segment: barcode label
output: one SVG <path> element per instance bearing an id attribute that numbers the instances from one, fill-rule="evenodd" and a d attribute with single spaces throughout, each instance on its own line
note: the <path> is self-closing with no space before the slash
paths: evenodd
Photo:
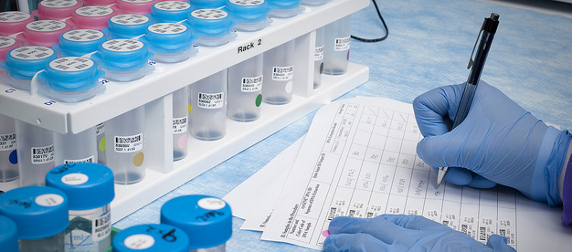
<path id="1" fill-rule="evenodd" d="M 486 228 L 484 227 L 480 227 L 479 230 L 479 240 L 482 241 L 486 241 L 487 239 Z"/>
<path id="2" fill-rule="evenodd" d="M 248 77 L 242 78 L 241 85 L 241 91 L 244 92 L 257 92 L 261 90 L 263 81 L 263 76 L 260 76 L 256 77 Z"/>
<path id="3" fill-rule="evenodd" d="M 93 241 L 100 241 L 104 239 L 110 235 L 111 231 L 111 218 L 109 210 L 107 213 L 100 217 L 93 220 L 92 225 L 92 236 Z"/>
<path id="4" fill-rule="evenodd" d="M 64 164 L 77 163 L 95 163 L 96 161 L 93 155 L 89 157 L 80 159 L 76 159 L 70 160 L 67 159 L 63 161 Z"/>
<path id="5" fill-rule="evenodd" d="M 316 47 L 315 49 L 314 56 L 314 60 L 317 61 L 323 60 L 324 56 L 324 46 L 319 46 L 321 47 Z"/>
<path id="6" fill-rule="evenodd" d="M 52 145 L 41 147 L 32 147 L 31 150 L 31 163 L 34 164 L 43 164 L 48 163 L 54 161 L 55 153 L 55 149 L 53 143 Z"/>
<path id="7" fill-rule="evenodd" d="M 293 70 L 293 66 L 279 67 L 275 66 L 274 68 L 273 66 L 272 76 L 272 80 L 279 81 L 288 81 L 293 79 L 293 75 L 294 71 Z"/>
<path id="8" fill-rule="evenodd" d="M 345 51 L 350 49 L 350 36 L 346 37 L 340 38 L 335 38 L 334 49 L 336 51 Z"/>
<path id="9" fill-rule="evenodd" d="M 330 212 L 329 212 L 327 220 L 329 221 L 331 220 L 335 217 L 337 210 L 337 208 L 333 207 L 331 207 L 330 210 Z"/>
<path id="10" fill-rule="evenodd" d="M 219 92 L 221 93 L 198 93 L 198 97 L 197 103 L 198 107 L 208 109 L 219 109 L 223 107 L 224 105 L 224 92 Z"/>
<path id="11" fill-rule="evenodd" d="M 9 133 L 7 134 L 0 134 L 0 151 L 2 151 L 11 150 L 16 148 L 16 133 Z"/>
<path id="12" fill-rule="evenodd" d="M 123 153 L 127 153 L 139 151 L 143 149 L 143 135 L 144 134 L 140 133 L 139 134 L 130 136 L 115 136 L 114 139 L 114 149 L 116 152 Z"/>
<path id="13" fill-rule="evenodd" d="M 179 118 L 174 118 L 173 121 L 173 133 L 176 134 L 185 133 L 187 132 L 188 118 L 187 116 Z"/>

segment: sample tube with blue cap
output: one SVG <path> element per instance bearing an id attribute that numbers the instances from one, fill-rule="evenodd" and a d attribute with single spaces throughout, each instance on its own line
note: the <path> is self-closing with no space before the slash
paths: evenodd
<path id="1" fill-rule="evenodd" d="M 303 7 L 300 6 L 300 0 L 267 0 L 270 8 L 273 10 L 269 15 L 272 17 L 281 18 L 287 18 L 292 17 L 297 15 L 303 11 Z"/>
<path id="2" fill-rule="evenodd" d="M 101 31 L 108 35 L 108 39 L 131 39 L 145 34 L 147 27 L 153 23 L 149 17 L 143 15 L 137 14 L 120 14 L 122 15 L 117 15 L 109 19 L 107 27 L 103 27 Z"/>
<path id="3" fill-rule="evenodd" d="M 325 26 L 324 45 L 325 45 L 324 60 L 324 74 L 333 75 L 341 75 L 347 73 L 348 62 L 350 49 L 351 31 L 351 15 L 350 15 Z"/>
<path id="4" fill-rule="evenodd" d="M 14 87 L 19 89 L 30 90 L 31 81 L 36 73 L 44 69 L 49 62 L 57 58 L 57 54 L 50 48 L 39 46 L 26 46 L 22 47 L 19 47 L 12 50 L 6 54 L 6 61 L 0 62 L 0 67 L 7 70 L 4 72 L 0 73 L 0 80 L 5 83 L 9 84 Z"/>
<path id="5" fill-rule="evenodd" d="M 175 1 L 163 1 L 157 3 L 152 6 L 151 11 L 151 16 L 155 23 L 173 23 L 180 22 L 186 20 L 188 16 L 192 11 L 191 5 L 187 2 Z"/>
<path id="6" fill-rule="evenodd" d="M 143 224 L 130 227 L 120 231 L 113 237 L 113 252 L 163 252 L 167 251 L 172 252 L 189 252 L 189 239 L 186 233 L 181 229 L 171 225 L 165 224 Z"/>
<path id="7" fill-rule="evenodd" d="M 74 11 L 82 6 L 81 1 L 71 0 L 43 0 L 37 4 L 38 9 L 33 11 L 32 10 L 32 14 L 40 20 L 59 20 L 67 18 L 71 16 Z"/>
<path id="8" fill-rule="evenodd" d="M 309 6 L 318 6 L 323 5 L 330 1 L 331 0 L 301 0 L 301 4 Z"/>
<path id="9" fill-rule="evenodd" d="M 192 5 L 195 10 L 198 9 L 214 9 L 219 8 L 224 6 L 226 0 L 190 0 L 190 4 Z"/>
<path id="10" fill-rule="evenodd" d="M 6 55 L 9 51 L 18 47 L 19 46 L 16 40 L 10 37 L 2 36 L 0 36 L 0 61 L 5 61 L 6 59 Z"/>
<path id="11" fill-rule="evenodd" d="M 23 31 L 22 41 L 24 42 L 24 45 L 32 45 L 50 47 L 54 44 L 58 43 L 59 36 L 65 32 L 71 30 L 71 26 L 62 21 L 52 20 L 39 20 L 27 24 Z"/>
<path id="12" fill-rule="evenodd" d="M 227 111 L 228 117 L 236 121 L 247 122 L 257 120 L 260 116 L 260 106 L 262 102 L 263 70 L 263 54 L 260 54 L 229 68 L 228 71 L 228 107 Z"/>
<path id="13" fill-rule="evenodd" d="M 240 31 L 255 31 L 263 29 L 269 22 L 268 14 L 273 10 L 268 7 L 268 3 L 263 0 L 227 0 L 226 4 L 226 8 L 231 15 L 231 19 L 238 24 L 233 29 Z"/>
<path id="14" fill-rule="evenodd" d="M 151 12 L 151 6 L 158 2 L 158 0 L 117 0 L 115 5 L 119 8 L 121 13 L 130 14 L 139 14 L 143 15 Z"/>
<path id="15" fill-rule="evenodd" d="M 172 225 L 177 227 L 185 231 L 189 237 L 190 251 L 195 252 L 199 251 L 206 252 L 224 252 L 226 247 L 226 243 L 232 235 L 232 215 L 230 206 L 220 198 L 203 195 L 187 195 L 174 198 L 166 202 L 161 209 L 161 223 Z"/>
<path id="16" fill-rule="evenodd" d="M 129 39 L 114 39 L 105 42 L 100 45 L 97 53 L 93 54 L 91 58 L 98 62 L 99 66 L 106 72 L 106 78 L 111 80 L 123 82 L 128 81 L 132 81 L 144 77 L 147 72 L 150 72 L 150 67 L 147 62 L 155 55 L 152 52 L 148 51 L 148 47 L 141 41 Z"/>
<path id="17" fill-rule="evenodd" d="M 71 18 L 66 21 L 71 24 L 74 29 L 91 29 L 100 30 L 107 25 L 109 19 L 114 16 L 117 15 L 117 11 L 116 11 L 110 7 L 104 6 L 85 6 L 77 9 L 73 12 Z"/>
<path id="18" fill-rule="evenodd" d="M 295 40 L 291 40 L 264 53 L 264 66 L 263 73 L 265 82 L 262 88 L 262 94 L 264 102 L 275 105 L 287 104 L 291 101 L 293 94 L 293 89 L 294 85 L 293 81 L 294 75 L 294 66 Z"/>
<path id="19" fill-rule="evenodd" d="M 227 101 L 227 81 L 228 71 L 225 69 L 210 76 L 191 84 L 190 91 L 191 95 L 190 99 L 192 108 L 190 113 L 191 135 L 199 140 L 210 141 L 221 139 L 226 133 Z"/>
<path id="20" fill-rule="evenodd" d="M 68 199 L 65 193 L 56 188 L 41 186 L 27 186 L 14 189 L 0 195 L 0 214 L 9 218 L 17 225 L 20 252 L 59 252 L 64 251 L 64 233 L 69 224 L 68 213 Z"/>
<path id="21" fill-rule="evenodd" d="M 29 23 L 34 21 L 34 17 L 28 13 L 17 11 L 9 11 L 5 12 L 0 12 L 0 36 L 6 36 L 19 33 L 23 31 L 24 27 Z"/>
<path id="22" fill-rule="evenodd" d="M 15 121 L 13 118 L 0 114 L 0 183 L 4 183 L 11 182 L 17 180 L 19 176 L 17 158 L 17 150 L 16 152 L 17 141 L 15 125 Z"/>
<path id="23" fill-rule="evenodd" d="M 0 215 L 0 248 L 5 252 L 19 252 L 17 233 L 17 226 L 10 218 Z"/>
<path id="24" fill-rule="evenodd" d="M 139 40 L 144 42 L 154 54 L 153 60 L 166 63 L 174 63 L 183 61 L 189 58 L 193 54 L 197 52 L 196 48 L 192 46 L 192 42 L 197 38 L 191 33 L 191 29 L 183 24 L 175 23 L 157 23 L 148 27 L 145 36 L 141 37 Z"/>
<path id="25" fill-rule="evenodd" d="M 65 57 L 58 58 L 49 62 L 44 71 L 38 74 L 38 79 L 42 81 L 46 85 L 40 87 L 40 93 L 56 100 L 66 102 L 77 102 L 89 99 L 93 97 L 104 90 L 103 85 L 99 85 L 99 79 L 105 75 L 105 71 L 99 70 L 96 63 L 90 59 L 81 57 Z"/>
<path id="26" fill-rule="evenodd" d="M 54 44 L 52 47 L 58 54 L 61 57 L 67 57 L 71 56 L 78 57 L 87 56 L 97 51 L 99 46 L 107 40 L 105 34 L 98 30 L 90 29 L 76 29 L 64 33 L 60 36 L 58 44 Z"/>
<path id="27" fill-rule="evenodd" d="M 191 26 L 193 34 L 198 37 L 196 44 L 204 46 L 218 46 L 226 44 L 237 35 L 230 30 L 236 25 L 227 12 L 219 9 L 199 9 L 189 13 L 188 20 Z"/>
<path id="28" fill-rule="evenodd" d="M 111 217 L 110 204 L 115 195 L 114 190 L 113 173 L 109 168 L 103 165 L 94 163 L 73 163 L 55 167 L 46 174 L 46 185 L 52 187 L 57 188 L 62 191 L 67 195 L 69 204 L 69 225 L 65 234 L 65 251 L 83 251 L 102 252 L 111 247 Z"/>

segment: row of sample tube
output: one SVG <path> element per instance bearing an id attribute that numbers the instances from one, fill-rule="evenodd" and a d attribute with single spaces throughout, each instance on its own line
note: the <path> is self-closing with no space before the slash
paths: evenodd
<path id="1" fill-rule="evenodd" d="M 111 209 L 110 204 L 115 196 L 112 170 L 103 165 L 92 163 L 74 163 L 54 167 L 44 177 L 46 186 L 27 186 L 14 189 L 0 195 L 0 243 L 3 252 L 73 252 L 88 251 L 93 252 L 116 251 L 120 252 L 129 251 L 201 251 L 224 252 L 228 241 L 232 234 L 232 215 L 230 206 L 219 198 L 203 195 L 187 195 L 174 198 L 166 202 L 162 207 L 160 213 L 160 224 L 153 223 L 138 225 L 119 231 L 112 237 Z"/>

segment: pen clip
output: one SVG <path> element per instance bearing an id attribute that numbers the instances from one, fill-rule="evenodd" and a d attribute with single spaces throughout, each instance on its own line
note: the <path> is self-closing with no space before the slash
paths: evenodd
<path id="1" fill-rule="evenodd" d="M 476 40 L 471 54 L 469 63 L 467 69 L 470 69 L 474 63 L 473 59 L 473 55 L 476 47 L 478 43 L 480 37 L 483 31 L 485 23 L 483 23 L 479 32 L 478 36 Z"/>

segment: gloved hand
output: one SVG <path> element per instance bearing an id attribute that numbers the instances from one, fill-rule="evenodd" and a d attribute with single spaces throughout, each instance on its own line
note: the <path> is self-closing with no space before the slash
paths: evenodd
<path id="1" fill-rule="evenodd" d="M 425 138 L 420 141 L 417 147 L 418 156 L 433 168 L 446 166 L 450 167 L 444 179 L 459 185 L 466 185 L 483 188 L 493 185 L 486 180 L 512 187 L 534 200 L 547 202 L 551 205 L 562 204 L 558 191 L 557 182 L 564 164 L 567 150 L 572 136 L 566 131 L 560 131 L 548 126 L 530 114 L 497 89 L 480 80 L 468 117 L 452 131 L 451 127 L 463 90 L 464 84 L 441 87 L 427 92 L 414 100 L 413 105 L 419 129 Z M 479 175 L 475 176 L 471 171 Z"/>
<path id="2" fill-rule="evenodd" d="M 330 222 L 329 229 L 330 234 L 324 242 L 324 251 L 393 251 L 432 251 L 436 252 L 451 251 L 471 251 L 475 252 L 486 251 L 516 251 L 506 244 L 506 237 L 495 235 L 490 236 L 486 246 L 463 233 L 454 230 L 449 227 L 430 220 L 422 216 L 412 215 L 381 215 L 371 219 L 347 217 L 336 217 Z"/>

